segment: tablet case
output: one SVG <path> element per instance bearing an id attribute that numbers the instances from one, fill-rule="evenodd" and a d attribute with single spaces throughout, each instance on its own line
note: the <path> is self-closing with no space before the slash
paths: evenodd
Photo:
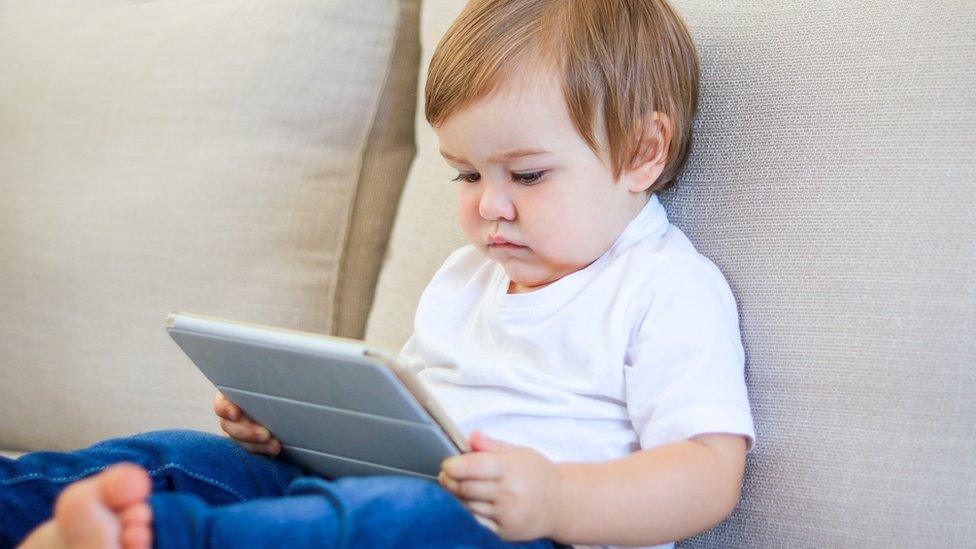
<path id="1" fill-rule="evenodd" d="M 266 426 L 282 444 L 281 457 L 328 478 L 356 475 L 400 474 L 436 479 L 442 461 L 461 451 L 385 362 L 386 354 L 357 341 L 181 313 L 171 313 L 167 321 L 168 333 L 211 382 L 230 400 L 238 405 L 254 420 Z"/>

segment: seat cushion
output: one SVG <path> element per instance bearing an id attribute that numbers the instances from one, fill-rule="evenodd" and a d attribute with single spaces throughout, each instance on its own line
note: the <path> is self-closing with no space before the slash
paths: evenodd
<path id="1" fill-rule="evenodd" d="M 15 459 L 24 454 L 21 452 L 17 452 L 8 450 L 4 450 L 0 449 L 0 456 L 6 457 L 8 458 Z"/>
<path id="2" fill-rule="evenodd" d="M 402 183 L 412 154 L 412 98 L 416 61 L 409 60 L 416 37 L 416 0 L 243 2 L 238 0 L 149 2 L 31 3 L 0 1 L 0 245 L 0 447 L 70 449 L 107 437 L 158 428 L 217 428 L 210 407 L 213 389 L 165 333 L 165 314 L 175 309 L 318 332 L 362 333 L 375 275 L 340 276 L 340 270 L 377 269 Z M 340 316 L 333 307 L 340 294 L 348 305 Z"/>
<path id="3" fill-rule="evenodd" d="M 772 547 L 969 545 L 976 536 L 976 438 L 972 431 L 976 420 L 976 278 L 976 100 L 974 42 L 976 4 L 965 2 L 933 2 L 920 9 L 915 2 L 672 1 L 690 25 L 702 57 L 702 87 L 692 155 L 676 188 L 662 197 L 671 218 L 725 274 L 737 296 L 747 357 L 747 381 L 757 427 L 757 446 L 750 455 L 740 506 L 724 524 L 681 545 L 700 547 Z M 425 284 L 451 250 L 465 243 L 457 224 L 450 171 L 438 156 L 436 136 L 418 119 L 418 156 L 410 174 L 367 329 L 367 340 L 395 350 L 409 337 L 415 305 Z M 445 0 L 429 0 L 422 9 L 424 65 L 462 3 Z"/>

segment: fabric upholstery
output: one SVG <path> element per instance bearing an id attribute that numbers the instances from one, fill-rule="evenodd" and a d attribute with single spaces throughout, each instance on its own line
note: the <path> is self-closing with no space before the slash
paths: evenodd
<path id="1" fill-rule="evenodd" d="M 341 257 L 333 309 L 334 319 L 332 333 L 340 336 L 361 339 L 364 335 L 368 315 L 371 308 L 378 277 L 407 173 L 415 155 L 414 134 L 414 116 L 415 100 L 413 93 L 417 84 L 417 69 L 419 62 L 419 0 L 400 0 L 400 20 L 390 68 L 366 147 L 349 219 L 349 232 Z"/>
<path id="2" fill-rule="evenodd" d="M 424 118 L 423 107 L 423 91 L 427 65 L 440 38 L 466 3 L 447 0 L 427 0 L 422 4 L 420 18 L 421 54 L 418 82 L 415 98 L 417 102 L 415 123 L 417 152 L 405 186 L 377 287 L 365 334 L 366 341 L 393 351 L 401 348 L 412 332 L 413 316 L 421 293 L 437 269 L 450 252 L 467 243 L 458 225 L 454 189 L 455 184 L 450 181 L 457 174 L 440 157 L 436 136 Z"/>
<path id="3" fill-rule="evenodd" d="M 382 223 L 366 222 L 357 187 L 377 188 L 368 178 L 381 178 L 384 189 L 367 193 L 395 203 L 413 142 L 394 115 L 415 83 L 391 67 L 401 14 L 401 1 L 267 2 L 218 0 L 210 2 L 0 2 L 0 266 L 0 447 L 19 449 L 71 449 L 105 437 L 161 428 L 217 429 L 210 407 L 213 389 L 164 332 L 165 315 L 175 309 L 318 332 L 357 331 L 372 291 L 368 275 L 346 289 L 345 300 L 362 311 L 336 316 L 333 312 L 346 245 L 358 247 L 348 270 L 380 262 Z M 415 31 L 408 25 L 398 39 L 408 45 Z M 407 86 L 400 91 L 383 91 L 386 86 Z M 402 11 L 417 10 L 413 0 Z"/>
<path id="4" fill-rule="evenodd" d="M 690 24 L 701 54 L 703 84 L 693 152 L 679 185 L 662 197 L 674 222 L 723 270 L 737 296 L 747 356 L 747 380 L 757 426 L 757 446 L 749 458 L 740 506 L 725 522 L 679 547 L 965 546 L 976 536 L 976 367 L 976 215 L 976 56 L 976 5 L 941 0 L 920 6 L 910 2 L 747 2 L 674 0 L 674 5 Z M 396 350 L 411 332 L 413 308 L 428 279 L 451 250 L 466 243 L 456 225 L 451 173 L 438 156 L 435 135 L 417 118 L 418 155 L 410 173 L 367 329 L 367 341 Z M 428 0 L 422 10 L 422 67 L 461 5 L 447 0 Z"/>

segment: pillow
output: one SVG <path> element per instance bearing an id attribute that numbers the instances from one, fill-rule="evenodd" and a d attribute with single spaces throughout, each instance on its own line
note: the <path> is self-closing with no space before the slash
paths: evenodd
<path id="1" fill-rule="evenodd" d="M 361 335 L 375 275 L 343 272 L 380 264 L 387 227 L 362 211 L 393 211 L 412 151 L 412 90 L 415 85 L 416 1 L 214 1 L 62 3 L 2 2 L 0 10 L 0 224 L 0 447 L 19 449 L 71 449 L 106 437 L 159 428 L 217 429 L 210 407 L 214 390 L 165 333 L 165 314 L 177 309 L 305 330 Z M 347 305 L 341 315 L 333 309 L 341 289 Z"/>

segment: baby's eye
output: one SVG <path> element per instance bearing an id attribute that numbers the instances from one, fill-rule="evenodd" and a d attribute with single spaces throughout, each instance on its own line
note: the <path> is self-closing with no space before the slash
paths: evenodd
<path id="1" fill-rule="evenodd" d="M 540 181 L 545 172 L 546 171 L 537 171 L 539 172 L 520 173 L 512 172 L 511 176 L 514 181 L 525 186 L 530 186 L 534 185 Z M 476 182 L 480 180 L 480 176 L 477 172 L 465 173 L 461 172 L 452 181 L 457 182 L 462 180 L 471 183 Z"/>
<path id="2" fill-rule="evenodd" d="M 463 180 L 467 182 L 472 182 L 470 183 L 477 182 L 480 178 L 480 174 L 476 173 L 460 173 L 451 181 L 457 182 Z"/>
<path id="3" fill-rule="evenodd" d="M 539 172 L 519 173 L 512 172 L 512 176 L 513 180 L 526 186 L 534 185 L 540 181 L 545 171 L 537 171 Z"/>

